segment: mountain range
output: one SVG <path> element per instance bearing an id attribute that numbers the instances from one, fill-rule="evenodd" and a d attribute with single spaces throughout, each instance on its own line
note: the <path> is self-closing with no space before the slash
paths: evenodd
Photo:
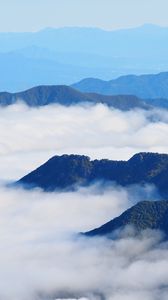
<path id="1" fill-rule="evenodd" d="M 100 227 L 85 233 L 85 235 L 90 237 L 99 236 L 114 236 L 116 231 L 123 230 L 126 226 L 130 226 L 134 228 L 135 232 L 139 232 L 147 229 L 156 230 L 160 230 L 164 232 L 168 237 L 168 201 L 161 200 L 163 201 L 144 201 L 140 202 L 123 213 L 118 217 L 112 220 Z"/>
<path id="2" fill-rule="evenodd" d="M 123 110 L 127 110 L 131 109 L 136 108 L 148 109 L 152 107 L 152 103 L 150 106 L 146 104 L 144 100 L 137 98 L 139 97 L 129 95 L 125 95 L 109 96 L 91 93 L 83 93 L 76 90 L 68 86 L 39 86 L 22 92 L 16 93 L 12 93 L 4 92 L 0 93 L 0 105 L 3 106 L 10 105 L 18 102 L 19 101 L 23 102 L 29 106 L 35 107 L 47 105 L 52 104 L 59 104 L 67 106 L 71 105 L 80 104 L 86 104 L 88 103 L 93 104 L 102 103 L 115 108 Z"/>
<path id="3" fill-rule="evenodd" d="M 96 77 L 106 80 L 117 78 L 119 76 L 129 74 L 143 74 L 156 73 L 168 70 L 168 60 L 167 56 L 168 48 L 168 28 L 160 27 L 155 25 L 147 24 L 141 27 L 121 30 L 107 31 L 96 28 L 47 28 L 38 32 L 12 33 L 0 33 L 0 60 L 1 74 L 4 74 L 0 78 L 0 90 L 14 92 L 30 88 L 37 85 L 60 85 L 64 84 L 69 85 L 82 79 L 88 77 Z"/>
<path id="4" fill-rule="evenodd" d="M 99 55 L 104 55 L 112 57 L 133 56 L 133 57 L 142 56 L 154 57 L 157 55 L 161 55 L 166 58 L 167 49 L 168 45 L 166 37 L 168 37 L 168 27 L 162 27 L 150 24 L 144 24 L 143 26 L 127 29 L 123 29 L 108 31 L 99 28 L 79 27 L 50 28 L 46 28 L 37 32 L 18 32 L 0 33 L 0 51 L 2 52 L 13 51 L 33 46 L 42 48 L 46 48 L 50 50 L 64 53 L 66 48 L 72 53 L 76 52 L 79 53 L 91 53 Z M 152 46 L 157 45 L 156 49 Z M 90 46 L 88 50 L 88 45 Z"/>
<path id="5" fill-rule="evenodd" d="M 156 186 L 160 194 L 164 197 L 168 195 L 168 154 L 146 153 L 138 153 L 127 161 L 114 161 L 106 159 L 98 160 L 90 160 L 90 158 L 86 156 L 74 155 L 70 155 L 54 156 L 41 166 L 19 180 L 16 184 L 20 184 L 28 188 L 37 187 L 41 188 L 45 191 L 53 191 L 57 189 L 73 189 L 77 186 L 86 186 L 96 182 L 100 182 L 103 184 L 115 183 L 122 186 L 129 186 L 135 184 L 152 184 Z"/>
<path id="6" fill-rule="evenodd" d="M 38 86 L 27 90 L 22 92 L 14 93 L 4 92 L 0 92 L 0 105 L 5 106 L 17 103 L 17 102 L 21 101 L 29 106 L 34 107 L 42 106 L 52 104 L 59 104 L 67 106 L 78 104 L 85 104 L 89 103 L 92 104 L 96 104 L 101 103 L 111 107 L 125 111 L 136 108 L 145 109 L 150 109 L 156 107 L 168 109 L 168 100 L 159 98 L 153 99 L 143 99 L 136 96 L 130 95 L 113 95 L 113 96 L 94 93 L 85 93 L 68 86 L 63 85 L 59 86 Z"/>
<path id="7" fill-rule="evenodd" d="M 71 59 L 66 63 L 61 60 L 57 59 L 57 53 L 53 59 L 53 56 L 47 58 L 46 56 L 40 58 L 40 54 L 30 57 L 26 55 L 29 50 L 27 48 L 25 56 L 20 50 L 16 51 L 7 53 L 0 53 L 0 62 L 1 74 L 4 74 L 0 78 L 0 91 L 6 91 L 15 92 L 20 91 L 31 88 L 38 85 L 69 85 L 83 78 L 90 76 L 92 77 L 97 76 L 105 78 L 112 78 L 119 75 L 119 73 L 115 73 L 112 69 L 103 68 L 98 66 L 93 68 L 88 66 L 84 66 L 77 63 L 74 66 L 71 62 Z"/>
<path id="8" fill-rule="evenodd" d="M 21 100 L 30 106 L 41 106 L 55 103 L 65 105 L 70 105 L 84 103 L 93 103 L 91 104 L 102 103 L 109 106 L 123 110 L 127 110 L 135 108 L 140 108 L 149 109 L 153 107 L 156 107 L 168 109 L 168 73 L 161 73 L 156 75 L 128 76 L 121 77 L 115 80 L 108 81 L 108 82 L 96 79 L 86 79 L 71 86 L 61 85 L 51 85 L 47 86 L 45 85 L 37 86 L 27 90 L 15 93 L 5 92 L 0 92 L 0 105 L 4 106 L 16 103 L 19 100 Z"/>
<path id="9" fill-rule="evenodd" d="M 146 101 L 150 103 L 149 99 L 156 98 L 164 98 L 157 101 L 158 104 L 165 101 L 163 99 L 165 98 L 168 99 L 168 72 L 164 72 L 159 74 L 151 75 L 142 75 L 138 76 L 132 75 L 122 76 L 116 79 L 108 81 L 105 81 L 98 79 L 91 78 L 85 79 L 77 83 L 72 85 L 72 87 L 81 91 L 81 92 L 94 93 L 98 93 L 106 95 L 135 95 L 141 98 L 146 99 Z"/>

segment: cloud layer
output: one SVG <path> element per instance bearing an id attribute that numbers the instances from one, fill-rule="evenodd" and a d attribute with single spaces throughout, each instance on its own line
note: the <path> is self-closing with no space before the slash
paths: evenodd
<path id="1" fill-rule="evenodd" d="M 167 113 L 163 111 L 138 111 L 123 112 L 116 110 L 110 109 L 102 105 L 97 105 L 92 107 L 84 106 L 76 106 L 68 108 L 61 106 L 48 106 L 36 109 L 31 109 L 21 104 L 0 109 L 0 164 L 1 180 L 13 179 L 17 179 L 42 163 L 53 155 L 57 154 L 72 153 L 89 155 L 92 158 L 127 159 L 131 157 L 135 152 L 145 151 L 162 152 L 168 153 L 168 142 L 167 138 L 168 132 L 168 120 Z M 9 166 L 8 170 L 5 165 Z"/>
<path id="2" fill-rule="evenodd" d="M 152 193 L 156 193 L 154 187 L 147 186 L 143 187 L 138 186 L 125 189 L 115 186 L 108 186 L 103 190 L 98 182 L 97 184 L 87 189 L 83 188 L 74 192 L 62 193 L 45 193 L 38 189 L 31 191 L 25 191 L 21 189 L 7 189 L 1 184 L 0 191 L 0 298 L 4 300 L 43 300 L 72 298 L 83 300 L 140 300 L 166 300 L 168 291 L 168 248 L 167 242 L 160 242 L 162 235 L 158 232 L 146 232 L 137 237 L 127 237 L 123 235 L 121 239 L 114 241 L 103 239 L 91 239 L 79 238 L 76 233 L 92 229 L 119 215 L 126 209 L 140 200 L 148 199 Z M 92 107 L 77 106 L 68 108 L 60 106 L 50 106 L 37 109 L 32 109 L 21 104 L 0 109 L 0 182 L 13 179 L 17 179 L 55 154 L 70 153 L 86 154 L 94 158 L 127 159 L 137 151 L 153 151 L 168 152 L 167 136 L 168 132 L 168 117 L 164 111 L 132 111 L 125 113 L 99 105 Z"/>
<path id="3" fill-rule="evenodd" d="M 141 299 L 165 299 L 167 290 L 168 279 L 168 252 L 166 243 L 159 245 L 160 234 L 147 233 L 139 237 L 131 238 L 124 237 L 116 242 L 103 239 L 87 239 L 77 237 L 74 233 L 91 229 L 114 217 L 139 200 L 139 193 L 132 198 L 132 191 L 112 187 L 102 191 L 99 186 L 93 186 L 88 189 L 83 189 L 70 193 L 44 193 L 38 189 L 33 191 L 25 191 L 21 189 L 9 190 L 1 187 L 0 192 L 0 243 L 1 247 L 0 258 L 0 298 L 10 300 L 44 299 L 65 298 L 85 297 L 91 300 L 95 299 Z"/>

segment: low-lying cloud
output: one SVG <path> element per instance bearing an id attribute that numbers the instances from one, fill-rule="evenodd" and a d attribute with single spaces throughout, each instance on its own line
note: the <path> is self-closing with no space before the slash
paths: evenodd
<path id="1" fill-rule="evenodd" d="M 31 191 L 25 191 L 21 189 L 12 189 L 0 188 L 0 266 L 0 298 L 8 300 L 61 299 L 81 299 L 98 300 L 105 299 L 109 300 L 118 299 L 140 299 L 142 296 L 144 300 L 153 299 L 166 299 L 168 279 L 168 254 L 167 243 L 158 244 L 161 238 L 161 234 L 148 232 L 138 237 L 129 237 L 123 236 L 120 240 L 112 241 L 101 238 L 93 239 L 80 238 L 76 233 L 94 228 L 113 218 L 138 201 L 142 191 L 132 196 L 132 191 L 117 187 L 108 187 L 102 191 L 100 186 L 93 186 L 89 188 L 82 188 L 75 192 L 61 193 L 45 193 L 38 189 Z M 137 187 L 137 191 L 144 189 L 141 187 Z"/>
<path id="2" fill-rule="evenodd" d="M 73 106 L 68 108 L 63 106 L 56 105 L 37 108 L 30 108 L 21 104 L 15 105 L 0 109 L 0 164 L 1 180 L 13 179 L 17 179 L 41 164 L 52 156 L 58 154 L 71 153 L 88 155 L 92 158 L 127 159 L 137 152 L 146 151 L 161 152 L 168 153 L 168 118 L 166 112 L 157 110 L 150 111 L 136 110 L 127 112 L 111 109 L 101 104 L 94 106 Z M 6 165 L 9 166 L 7 170 Z"/>

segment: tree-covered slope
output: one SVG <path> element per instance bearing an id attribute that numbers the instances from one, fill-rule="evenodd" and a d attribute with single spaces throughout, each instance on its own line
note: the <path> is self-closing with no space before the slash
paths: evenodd
<path id="1" fill-rule="evenodd" d="M 101 160 L 95 160 L 91 161 L 89 157 L 77 155 L 69 155 L 55 156 L 38 168 L 18 181 L 19 184 L 23 184 L 27 186 L 39 187 L 47 191 L 59 189 L 71 188 L 76 185 L 88 185 L 97 181 L 100 181 L 105 183 L 114 182 L 120 185 L 125 186 L 136 184 L 154 184 L 162 195 L 168 195 L 168 154 L 146 153 L 140 153 L 135 155 L 127 161 L 114 161 L 105 159 Z"/>
<path id="2" fill-rule="evenodd" d="M 168 201 L 146 201 L 140 202 L 126 211 L 118 217 L 112 220 L 100 227 L 85 233 L 86 236 L 102 236 L 111 235 L 117 230 L 123 229 L 127 226 L 130 226 L 134 228 L 138 232 L 143 230 L 150 229 L 161 230 L 168 234 Z"/>

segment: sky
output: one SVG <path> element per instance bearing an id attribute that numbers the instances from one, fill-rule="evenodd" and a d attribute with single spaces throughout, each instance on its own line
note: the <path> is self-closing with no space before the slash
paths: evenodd
<path id="1" fill-rule="evenodd" d="M 168 26 L 168 17 L 167 19 L 168 4 L 168 0 L 34 0 L 0 0 L 0 32 L 17 31 L 37 31 L 44 28 L 49 27 L 81 26 L 90 27 L 97 27 L 109 30 L 134 27 L 139 26 L 145 23 L 150 23 L 162 26 Z"/>

